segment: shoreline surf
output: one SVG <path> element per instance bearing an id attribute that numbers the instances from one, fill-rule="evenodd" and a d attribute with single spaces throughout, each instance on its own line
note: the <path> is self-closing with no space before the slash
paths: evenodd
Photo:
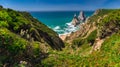
<path id="1" fill-rule="evenodd" d="M 71 22 L 74 16 L 74 14 L 79 15 L 79 12 L 81 11 L 67 11 L 63 12 L 65 11 L 59 12 L 61 11 L 56 12 L 52 11 L 54 12 L 30 12 L 32 16 L 36 18 L 40 21 L 46 25 L 50 28 L 52 29 L 60 35 L 58 36 L 69 34 L 72 32 L 74 32 L 78 30 L 79 28 L 78 27 L 74 27 L 72 24 L 72 22 Z M 86 16 L 87 17 L 91 16 L 94 12 L 95 11 L 84 11 Z"/>

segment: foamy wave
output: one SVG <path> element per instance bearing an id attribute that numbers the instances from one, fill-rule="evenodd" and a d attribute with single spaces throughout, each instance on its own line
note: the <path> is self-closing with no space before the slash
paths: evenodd
<path id="1" fill-rule="evenodd" d="M 77 31 L 78 29 L 78 27 L 74 27 L 76 26 L 72 25 L 72 22 L 68 23 L 66 23 L 65 26 L 63 34 L 58 34 L 61 35 L 68 35 L 72 33 L 73 32 Z"/>
<path id="2" fill-rule="evenodd" d="M 68 35 L 72 33 L 73 32 L 77 31 L 78 29 L 78 27 L 75 27 L 73 24 L 72 26 L 72 22 L 68 22 L 70 23 L 67 23 L 63 26 L 56 26 L 51 28 L 59 34 L 59 36 L 62 35 Z"/>
<path id="3" fill-rule="evenodd" d="M 61 26 L 57 26 L 52 29 L 58 33 L 64 32 L 64 30 L 59 27 Z"/>
<path id="4" fill-rule="evenodd" d="M 60 26 L 56 26 L 55 28 L 54 26 L 54 30 L 56 30 L 60 29 Z"/>

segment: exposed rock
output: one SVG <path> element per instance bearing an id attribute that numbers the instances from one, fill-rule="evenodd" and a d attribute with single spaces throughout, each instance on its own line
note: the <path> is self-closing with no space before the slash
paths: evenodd
<path id="1" fill-rule="evenodd" d="M 92 50 L 89 52 L 92 53 L 94 51 L 100 50 L 101 47 L 103 42 L 104 42 L 104 39 L 96 38 L 96 39 L 93 46 L 92 45 Z"/>
<path id="2" fill-rule="evenodd" d="M 82 10 L 79 14 L 78 18 L 80 22 L 81 20 L 83 23 L 86 19 L 85 15 L 83 11 Z"/>
<path id="3" fill-rule="evenodd" d="M 72 21 L 72 24 L 75 26 L 79 25 L 81 22 L 85 22 L 86 18 L 84 12 L 82 10 L 79 14 L 78 18 L 75 13 L 74 16 L 74 17 Z"/>
<path id="4" fill-rule="evenodd" d="M 72 23 L 75 27 L 76 26 L 80 23 L 75 13 L 74 15 L 74 19 L 73 17 Z"/>
<path id="5" fill-rule="evenodd" d="M 84 40 L 87 36 L 88 37 L 89 34 L 96 29 L 95 23 L 88 24 L 90 23 L 86 22 L 81 24 L 80 25 L 80 29 L 77 31 L 70 34 L 70 36 L 67 36 L 65 40 L 66 42 L 71 44 L 72 41 L 76 38 L 82 37 Z"/>

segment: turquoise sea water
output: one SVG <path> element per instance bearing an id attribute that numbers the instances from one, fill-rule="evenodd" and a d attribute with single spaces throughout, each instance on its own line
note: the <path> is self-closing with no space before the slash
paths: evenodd
<path id="1" fill-rule="evenodd" d="M 73 32 L 77 29 L 75 28 L 69 25 L 72 25 L 70 24 L 73 18 L 74 14 L 79 15 L 79 11 L 51 11 L 49 12 L 30 12 L 32 16 L 36 18 L 40 21 L 46 25 L 50 28 L 51 28 L 59 34 L 66 34 L 72 32 Z M 95 12 L 93 11 L 85 11 L 85 15 L 86 17 L 90 16 Z"/>

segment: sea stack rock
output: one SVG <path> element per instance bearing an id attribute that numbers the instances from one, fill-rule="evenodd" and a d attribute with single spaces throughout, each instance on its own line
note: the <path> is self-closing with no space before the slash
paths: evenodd
<path id="1" fill-rule="evenodd" d="M 72 21 L 72 25 L 76 26 L 80 24 L 81 22 L 85 22 L 86 18 L 84 12 L 82 10 L 79 14 L 78 18 L 75 13 L 74 16 L 74 17 Z"/>
<path id="2" fill-rule="evenodd" d="M 75 13 L 74 16 L 74 17 L 72 21 L 72 24 L 75 26 L 79 24 L 79 20 L 76 15 Z"/>
<path id="3" fill-rule="evenodd" d="M 80 12 L 78 17 L 79 21 L 84 22 L 86 19 L 85 15 L 83 11 Z"/>

